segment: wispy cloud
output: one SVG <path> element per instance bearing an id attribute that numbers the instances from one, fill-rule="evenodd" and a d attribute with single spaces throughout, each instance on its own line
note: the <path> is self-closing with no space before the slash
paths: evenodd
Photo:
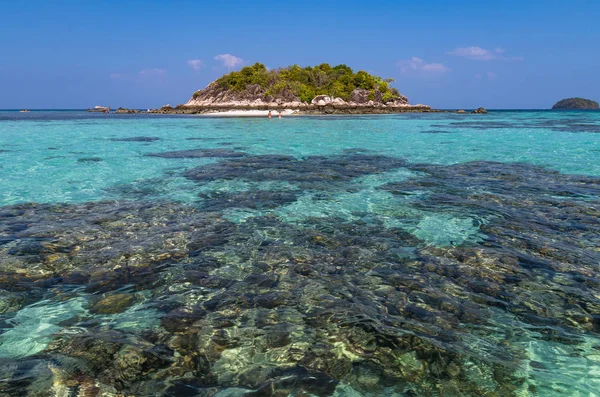
<path id="1" fill-rule="evenodd" d="M 398 62 L 402 72 L 407 73 L 411 71 L 418 71 L 436 73 L 443 73 L 449 70 L 446 66 L 440 63 L 427 63 L 422 59 L 417 57 L 413 57 L 409 60 L 403 60 Z"/>
<path id="2" fill-rule="evenodd" d="M 485 79 L 490 80 L 495 80 L 497 76 L 498 75 L 494 72 L 489 71 L 485 73 L 480 73 L 475 75 L 475 77 L 477 80 L 481 80 L 485 78 Z"/>
<path id="3" fill-rule="evenodd" d="M 150 69 L 144 69 L 139 72 L 139 77 L 143 79 L 160 79 L 165 78 L 167 74 L 166 70 L 158 68 L 154 68 Z"/>
<path id="4" fill-rule="evenodd" d="M 194 60 L 188 60 L 187 63 L 190 67 L 196 71 L 198 71 L 203 67 L 203 63 L 201 60 L 197 59 L 192 59 Z"/>
<path id="5" fill-rule="evenodd" d="M 459 47 L 452 51 L 447 54 L 466 58 L 473 60 L 484 61 L 499 60 L 514 61 L 523 60 L 523 57 L 511 57 L 503 55 L 505 53 L 505 49 L 500 48 L 490 49 L 486 49 L 481 47 L 475 46 L 471 46 L 467 47 Z"/>
<path id="6" fill-rule="evenodd" d="M 498 58 L 496 57 L 504 51 L 502 49 L 490 50 L 475 46 L 468 47 L 460 47 L 448 53 L 451 55 L 462 57 L 475 60 L 487 61 Z"/>
<path id="7" fill-rule="evenodd" d="M 220 62 L 226 67 L 230 69 L 235 68 L 244 64 L 244 60 L 240 58 L 230 54 L 219 54 L 214 57 L 214 59 Z"/>

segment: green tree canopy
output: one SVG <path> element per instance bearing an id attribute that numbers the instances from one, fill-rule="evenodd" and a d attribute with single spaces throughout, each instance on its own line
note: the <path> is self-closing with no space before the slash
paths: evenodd
<path id="1" fill-rule="evenodd" d="M 252 85 L 259 85 L 265 90 L 265 96 L 272 96 L 276 98 L 285 92 L 292 93 L 302 101 L 309 102 L 317 95 L 327 95 L 341 98 L 346 101 L 350 100 L 352 91 L 357 88 L 371 91 L 369 97 L 375 97 L 376 90 L 381 92 L 384 102 L 401 96 L 396 89 L 389 86 L 393 79 L 383 79 L 363 71 L 354 72 L 348 65 L 338 65 L 333 67 L 326 63 L 316 66 L 301 67 L 295 64 L 285 68 L 269 70 L 260 62 L 255 64 L 225 75 L 218 79 L 217 83 L 223 88 L 241 91 Z"/>

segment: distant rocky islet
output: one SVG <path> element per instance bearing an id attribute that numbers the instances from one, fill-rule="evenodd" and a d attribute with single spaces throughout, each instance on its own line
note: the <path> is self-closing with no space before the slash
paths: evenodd
<path id="1" fill-rule="evenodd" d="M 552 109 L 556 110 L 573 109 L 600 109 L 598 102 L 591 100 L 578 97 L 568 98 L 561 100 L 554 105 L 553 105 Z"/>
<path id="2" fill-rule="evenodd" d="M 345 65 L 331 66 L 324 64 L 314 67 L 301 68 L 296 65 L 286 68 L 268 71 L 262 64 L 257 63 L 238 72 L 232 72 L 211 83 L 204 89 L 195 92 L 187 103 L 173 107 L 166 105 L 159 109 L 151 110 L 152 113 L 179 113 L 184 114 L 209 113 L 236 110 L 278 110 L 291 109 L 299 113 L 334 114 L 388 113 L 405 112 L 428 112 L 433 111 L 430 106 L 421 104 L 411 105 L 408 98 L 389 86 L 392 79 L 385 79 L 360 71 L 355 73 Z"/>

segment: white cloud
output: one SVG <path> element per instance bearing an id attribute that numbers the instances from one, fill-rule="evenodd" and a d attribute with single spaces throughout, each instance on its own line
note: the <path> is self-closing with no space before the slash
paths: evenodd
<path id="1" fill-rule="evenodd" d="M 139 72 L 139 74 L 140 78 L 147 79 L 157 79 L 164 78 L 167 74 L 166 70 L 158 68 L 153 68 L 151 69 L 144 69 Z"/>
<path id="2" fill-rule="evenodd" d="M 230 68 L 235 68 L 244 64 L 244 60 L 240 58 L 230 54 L 219 54 L 214 57 L 214 59 L 220 62 L 226 67 L 232 69 Z"/>
<path id="3" fill-rule="evenodd" d="M 198 59 L 193 59 L 195 60 L 188 60 L 187 63 L 190 67 L 196 71 L 198 71 L 203 67 L 203 63 L 202 61 Z"/>
<path id="4" fill-rule="evenodd" d="M 428 63 L 430 64 L 425 64 L 422 66 L 422 70 L 426 71 L 437 72 L 444 72 L 448 70 L 443 64 L 439 63 Z"/>
<path id="5" fill-rule="evenodd" d="M 505 49 L 500 48 L 496 48 L 492 50 L 487 49 L 476 46 L 471 46 L 467 47 L 459 47 L 452 51 L 447 54 L 452 55 L 480 61 L 502 60 L 509 61 L 517 61 L 524 59 L 521 57 L 508 57 L 501 55 L 505 53 Z"/>
<path id="6" fill-rule="evenodd" d="M 422 59 L 417 57 L 413 57 L 409 60 L 405 60 L 398 62 L 402 72 L 405 73 L 412 71 L 420 71 L 436 73 L 443 73 L 449 70 L 444 64 L 438 63 L 427 63 Z"/>
<path id="7" fill-rule="evenodd" d="M 469 59 L 485 61 L 495 59 L 497 55 L 494 51 L 491 51 L 480 47 L 473 46 L 469 47 L 464 47 L 458 48 L 448 54 L 452 55 L 469 58 Z"/>

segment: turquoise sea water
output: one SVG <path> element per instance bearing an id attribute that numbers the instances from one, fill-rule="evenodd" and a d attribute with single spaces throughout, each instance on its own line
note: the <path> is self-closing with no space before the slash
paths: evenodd
<path id="1" fill-rule="evenodd" d="M 238 118 L 171 117 L 155 115 L 98 115 L 78 111 L 0 112 L 0 395 L 98 395 L 231 396 L 235 395 L 442 396 L 600 396 L 600 112 L 498 111 L 486 115 L 416 114 L 350 117 Z"/>

